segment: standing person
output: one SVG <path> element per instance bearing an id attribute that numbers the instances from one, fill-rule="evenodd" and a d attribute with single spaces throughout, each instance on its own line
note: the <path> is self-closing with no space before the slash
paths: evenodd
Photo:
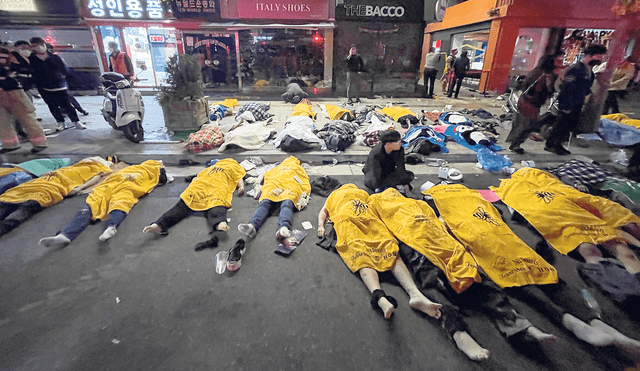
<path id="1" fill-rule="evenodd" d="M 511 131 L 506 141 L 511 143 L 509 149 L 514 152 L 522 155 L 524 151 L 521 146 L 534 128 L 539 116 L 541 106 L 554 94 L 554 85 L 557 78 L 555 71 L 555 55 L 545 55 L 538 61 L 538 65 L 526 77 L 524 81 L 524 91 L 521 95 L 518 101 L 518 111 Z"/>
<path id="2" fill-rule="evenodd" d="M 15 56 L 15 64 L 12 68 L 16 73 L 16 79 L 21 85 L 28 97 L 33 103 L 33 95 L 28 91 L 34 87 L 32 79 L 31 66 L 29 58 L 32 53 L 30 42 L 23 40 L 19 40 L 14 43 L 15 50 L 11 53 Z"/>
<path id="3" fill-rule="evenodd" d="M 134 75 L 134 71 L 132 63 L 130 58 L 127 53 L 119 50 L 117 43 L 112 41 L 108 43 L 108 48 L 110 52 L 109 59 L 109 71 L 116 72 L 121 74 L 131 81 Z"/>
<path id="4" fill-rule="evenodd" d="M 356 53 L 357 51 L 356 47 L 353 43 L 350 47 L 348 56 L 345 59 L 347 66 L 347 92 L 348 104 L 354 103 L 351 97 L 355 96 L 355 103 L 360 103 L 360 83 L 361 85 L 360 76 L 364 68 L 364 64 L 362 58 Z"/>
<path id="5" fill-rule="evenodd" d="M 435 48 L 431 47 L 425 57 L 424 80 L 425 91 L 423 97 L 428 98 L 433 98 L 434 85 L 437 72 L 436 66 L 440 59 L 440 56 L 435 53 Z"/>
<path id="6" fill-rule="evenodd" d="M 15 78 L 16 74 L 11 68 L 17 64 L 15 58 L 11 53 L 13 48 L 6 46 L 0 46 L 0 141 L 2 144 L 2 149 L 0 153 L 16 150 L 20 148 L 20 142 L 14 124 L 16 118 L 21 124 L 33 146 L 32 153 L 40 152 L 47 147 L 46 138 L 42 129 L 36 122 L 35 111 L 35 107 L 22 88 L 18 80 Z"/>
<path id="7" fill-rule="evenodd" d="M 80 103 L 78 102 L 69 89 L 67 89 L 67 93 L 69 97 L 69 100 L 73 108 L 77 111 L 81 113 L 85 116 L 89 115 L 89 113 L 81 107 Z M 53 45 L 49 43 L 45 43 L 47 51 L 52 54 L 54 54 L 55 53 Z M 66 61 L 60 57 L 65 64 L 66 66 Z M 67 74 L 69 72 L 68 68 L 67 70 Z M 65 78 L 67 77 L 65 74 Z"/>
<path id="8" fill-rule="evenodd" d="M 627 86 L 631 80 L 635 71 L 635 65 L 631 61 L 631 57 L 626 57 L 622 62 L 614 71 L 612 76 L 610 85 L 608 89 L 603 111 L 603 115 L 619 113 L 618 97 L 622 98 L 626 95 Z"/>
<path id="9" fill-rule="evenodd" d="M 452 97 L 454 90 L 454 84 L 455 86 L 455 97 L 457 100 L 463 79 L 466 75 L 467 70 L 469 70 L 470 66 L 470 61 L 467 55 L 467 51 L 464 51 L 461 56 L 461 57 L 456 59 L 453 64 L 454 77 L 450 84 L 449 83 L 448 97 Z"/>
<path id="10" fill-rule="evenodd" d="M 50 110 L 57 122 L 56 130 L 61 131 L 66 128 L 64 117 L 61 110 L 65 112 L 74 124 L 77 129 L 87 129 L 80 121 L 75 110 L 70 103 L 66 79 L 67 71 L 67 67 L 63 60 L 57 55 L 51 53 L 47 50 L 45 41 L 39 37 L 35 37 L 29 40 L 35 52 L 28 58 L 33 68 L 33 78 L 40 94 Z"/>
<path id="11" fill-rule="evenodd" d="M 454 75 L 453 70 L 453 65 L 456 59 L 457 49 L 452 49 L 450 54 L 447 58 L 445 65 L 445 68 L 442 75 L 441 80 L 443 82 L 442 89 L 444 95 L 448 91 L 448 87 L 453 79 Z"/>
<path id="12" fill-rule="evenodd" d="M 585 55 L 583 60 L 572 65 L 565 73 L 558 98 L 559 106 L 559 110 L 557 118 L 549 134 L 549 137 L 543 150 L 560 155 L 567 155 L 571 153 L 562 146 L 562 142 L 567 138 L 569 133 L 575 129 L 579 123 L 580 115 L 586 98 L 591 92 L 591 87 L 594 80 L 593 67 L 602 63 L 602 59 L 607 51 L 605 46 L 597 44 L 592 44 L 584 50 Z"/>
<path id="13" fill-rule="evenodd" d="M 397 187 L 400 191 L 406 195 L 410 189 L 410 183 L 414 178 L 414 174 L 410 171 L 406 171 L 400 133 L 394 130 L 388 130 L 380 134 L 380 142 L 373 147 L 368 156 L 367 162 L 363 168 L 363 172 L 365 175 L 364 185 L 376 193 L 380 192 L 389 187 Z"/>

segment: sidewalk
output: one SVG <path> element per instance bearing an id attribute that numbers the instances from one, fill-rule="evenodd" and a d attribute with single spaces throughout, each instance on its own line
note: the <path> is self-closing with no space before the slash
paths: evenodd
<path id="1" fill-rule="evenodd" d="M 49 148 L 35 155 L 30 153 L 31 145 L 25 142 L 22 149 L 2 155 L 2 161 L 16 163 L 35 158 L 50 157 L 71 157 L 73 162 L 89 156 L 117 155 L 121 160 L 130 163 L 138 163 L 151 158 L 164 161 L 168 165 L 177 164 L 180 159 L 190 159 L 204 164 L 208 159 L 215 158 L 233 157 L 240 161 L 249 156 L 259 156 L 266 162 L 280 161 L 290 154 L 276 149 L 270 141 L 260 150 L 248 151 L 237 149 L 220 152 L 216 149 L 195 154 L 185 151 L 183 143 L 172 141 L 165 128 L 162 111 L 153 96 L 143 96 L 146 112 L 143 124 L 145 131 L 145 142 L 138 144 L 130 143 L 121 132 L 113 130 L 101 116 L 103 96 L 77 96 L 78 101 L 91 115 L 79 117 L 86 123 L 87 130 L 68 129 L 48 136 Z M 503 113 L 501 108 L 505 101 L 491 96 L 486 97 L 478 93 L 462 91 L 459 99 L 440 97 L 436 99 L 410 98 L 362 98 L 363 104 L 383 106 L 390 104 L 407 107 L 419 115 L 424 111 L 443 111 L 447 105 L 451 105 L 450 110 L 475 109 L 482 108 L 497 116 Z M 606 143 L 575 140 L 571 145 L 573 155 L 562 157 L 543 151 L 543 143 L 528 141 L 524 144 L 525 155 L 518 155 L 508 150 L 505 142 L 508 132 L 498 126 L 498 144 L 505 149 L 502 153 L 508 155 L 514 163 L 519 164 L 521 160 L 532 160 L 539 164 L 565 161 L 577 155 L 585 156 L 600 162 L 607 162 L 611 153 L 616 149 Z M 353 145 L 344 152 L 317 151 L 294 153 L 300 160 L 317 165 L 339 163 L 363 163 L 371 148 Z M 450 152 L 446 154 L 433 154 L 429 157 L 442 158 L 451 163 L 463 163 L 475 165 L 477 161 L 475 152 L 452 142 L 447 145 Z M 281 130 L 293 106 L 278 100 L 271 101 L 271 111 L 274 115 L 274 130 Z M 55 129 L 55 122 L 42 100 L 36 100 L 37 115 L 43 118 L 42 124 L 45 129 Z M 324 98 L 310 97 L 313 103 L 338 105 L 345 102 L 346 98 Z M 328 120 L 318 107 L 313 106 L 318 115 L 316 127 L 321 128 Z M 257 98 L 238 97 L 239 106 Z M 359 172 L 344 168 L 344 174 L 354 174 Z M 210 97 L 210 102 L 225 97 Z M 417 165 L 418 170 L 427 167 L 423 165 Z"/>

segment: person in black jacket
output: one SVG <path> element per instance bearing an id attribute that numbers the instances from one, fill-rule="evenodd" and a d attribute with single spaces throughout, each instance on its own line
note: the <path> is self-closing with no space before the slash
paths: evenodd
<path id="1" fill-rule="evenodd" d="M 368 156 L 367 162 L 362 170 L 365 175 L 364 185 L 376 193 L 380 192 L 389 187 L 396 187 L 404 194 L 409 193 L 410 183 L 414 178 L 414 174 L 410 171 L 406 171 L 404 157 L 404 152 L 401 145 L 401 138 L 400 133 L 394 130 L 387 130 L 380 134 L 380 142 L 372 148 Z"/>
<path id="2" fill-rule="evenodd" d="M 355 103 L 360 103 L 360 76 L 364 68 L 364 64 L 362 58 L 355 52 L 357 51 L 356 46 L 352 44 L 349 50 L 349 53 L 345 60 L 347 64 L 347 92 L 346 92 L 349 104 L 353 103 L 352 96 L 355 96 Z"/>
<path id="3" fill-rule="evenodd" d="M 34 52 L 29 58 L 32 68 L 34 81 L 40 94 L 50 110 L 57 122 L 56 130 L 60 131 L 66 129 L 65 120 L 61 111 L 63 109 L 78 130 L 87 128 L 81 123 L 75 110 L 71 104 L 69 98 L 66 77 L 68 71 L 65 63 L 58 55 L 50 53 L 47 49 L 45 41 L 39 37 L 35 37 L 30 39 Z"/>
<path id="4" fill-rule="evenodd" d="M 456 59 L 453 65 L 455 75 L 452 81 L 449 85 L 448 93 L 448 97 L 452 97 L 454 90 L 454 84 L 455 86 L 455 97 L 457 100 L 462 82 L 462 81 L 470 67 L 470 61 L 466 51 L 461 53 L 461 57 L 457 58 Z"/>

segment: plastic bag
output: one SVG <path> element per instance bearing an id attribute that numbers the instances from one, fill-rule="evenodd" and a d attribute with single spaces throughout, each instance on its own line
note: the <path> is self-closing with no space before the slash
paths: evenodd
<path id="1" fill-rule="evenodd" d="M 627 167 L 629 166 L 629 160 L 626 153 L 623 149 L 619 149 L 618 151 L 613 152 L 610 156 L 611 159 L 614 163 Z"/>
<path id="2" fill-rule="evenodd" d="M 513 164 L 507 157 L 498 154 L 485 147 L 480 147 L 477 152 L 477 158 L 479 162 L 483 169 L 493 172 L 497 172 L 504 171 L 504 169 L 512 166 Z"/>

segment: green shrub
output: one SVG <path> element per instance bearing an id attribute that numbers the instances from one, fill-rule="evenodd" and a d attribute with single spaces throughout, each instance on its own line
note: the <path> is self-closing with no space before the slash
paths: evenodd
<path id="1" fill-rule="evenodd" d="M 156 100 L 161 104 L 167 104 L 173 101 L 185 99 L 195 100 L 204 96 L 201 68 L 197 61 L 197 58 L 193 55 L 184 54 L 180 55 L 176 54 L 168 58 L 167 65 L 165 69 L 167 73 L 167 78 L 166 82 L 168 85 L 161 88 L 161 92 L 156 95 Z"/>

